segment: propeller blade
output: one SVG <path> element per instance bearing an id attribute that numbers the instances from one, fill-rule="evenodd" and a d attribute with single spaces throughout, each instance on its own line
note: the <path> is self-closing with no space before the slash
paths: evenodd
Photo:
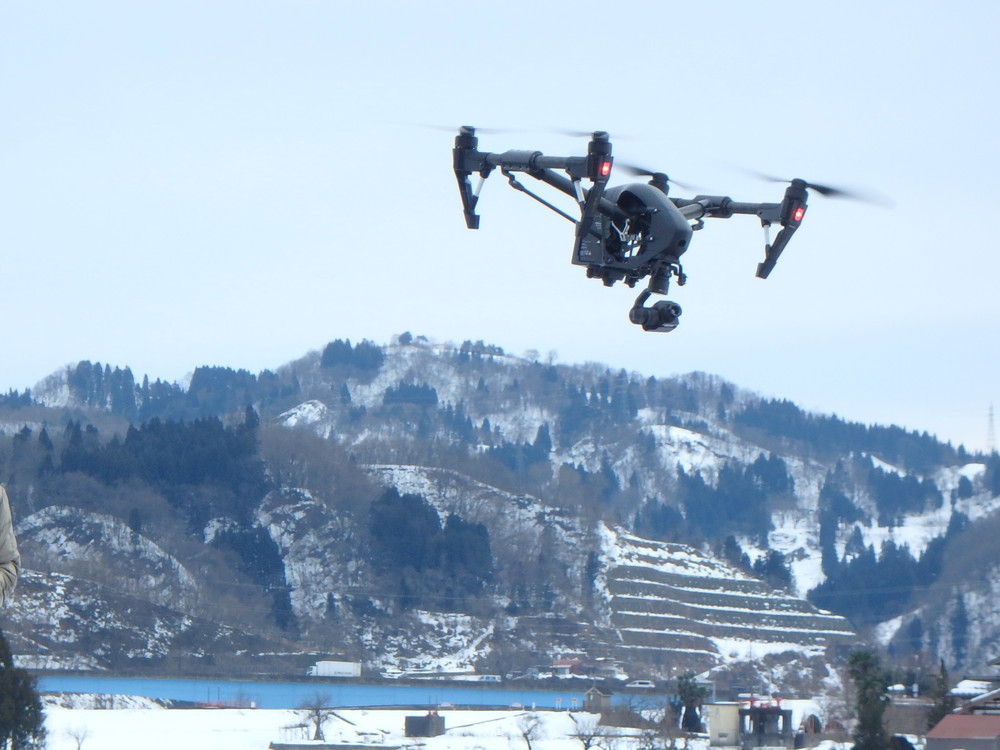
<path id="1" fill-rule="evenodd" d="M 550 132 L 559 135 L 576 138 L 588 138 L 593 137 L 594 131 L 559 129 L 554 129 Z"/>
<path id="2" fill-rule="evenodd" d="M 635 176 L 653 176 L 658 171 L 649 169 L 628 163 L 617 162 L 616 166 Z"/>
<path id="3" fill-rule="evenodd" d="M 843 198 L 881 206 L 887 208 L 892 208 L 895 204 L 893 200 L 887 196 L 874 191 L 867 190 L 863 191 L 857 190 L 849 190 L 811 183 L 807 183 L 807 187 L 826 197 L 839 198 Z"/>
<path id="4" fill-rule="evenodd" d="M 576 138 L 592 138 L 597 133 L 606 133 L 606 131 L 538 128 L 495 128 L 464 125 L 460 127 L 430 123 L 407 123 L 411 126 L 445 132 L 455 132 L 472 126 L 478 134 L 495 135 L 526 133 L 546 133 Z"/>
<path id="5" fill-rule="evenodd" d="M 426 123 L 409 123 L 410 127 L 415 127 L 443 132 L 454 133 L 465 131 L 468 127 L 473 127 L 477 134 L 494 135 L 498 135 L 531 132 L 527 129 L 505 128 L 493 128 L 463 125 L 459 127 Z"/>
<path id="6" fill-rule="evenodd" d="M 809 182 L 805 180 L 800 180 L 806 188 L 812 190 L 825 197 L 848 199 L 890 207 L 894 205 L 890 198 L 873 192 L 852 190 Z M 772 182 L 787 184 L 791 183 L 795 180 L 782 178 L 750 170 L 749 173 L 757 178 Z"/>
<path id="7" fill-rule="evenodd" d="M 673 179 L 661 171 L 648 169 L 648 168 L 628 163 L 624 163 L 616 161 L 615 167 L 620 168 L 632 175 L 649 177 L 653 178 L 659 175 L 667 182 L 684 190 L 694 192 L 698 192 L 699 188 Z"/>
<path id="8" fill-rule="evenodd" d="M 583 130 L 561 129 L 554 129 L 546 131 L 555 134 L 575 138 L 591 138 L 600 133 L 607 135 L 610 139 L 611 135 L 608 131 L 602 130 Z M 621 136 L 620 134 L 614 137 L 617 140 L 628 140 L 628 136 Z"/>

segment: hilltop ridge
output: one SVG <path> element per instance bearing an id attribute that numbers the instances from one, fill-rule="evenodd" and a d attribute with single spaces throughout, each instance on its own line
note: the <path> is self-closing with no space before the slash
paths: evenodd
<path id="1" fill-rule="evenodd" d="M 441 666 L 516 671 L 566 652 L 620 660 L 631 673 L 668 675 L 672 669 L 756 670 L 792 679 L 778 664 L 804 663 L 817 680 L 830 679 L 841 646 L 870 638 L 897 654 L 918 653 L 956 667 L 983 664 L 1000 628 L 1000 612 L 988 593 L 1000 556 L 976 540 L 993 533 L 1000 505 L 1000 461 L 898 427 L 868 426 L 805 412 L 788 401 L 767 399 L 702 372 L 660 380 L 595 364 L 566 365 L 509 355 L 485 343 L 441 344 L 405 333 L 387 345 L 337 340 L 273 371 L 256 374 L 220 366 L 197 368 L 187 385 L 135 379 L 128 368 L 82 362 L 49 376 L 30 392 L 0 398 L 1 455 L 28 570 L 84 579 L 100 588 L 89 618 L 120 594 L 221 626 L 254 645 L 254 663 L 300 667 L 316 652 L 339 652 L 378 668 Z M 19 609 L 12 625 L 24 663 L 183 669 L 231 668 L 248 647 L 201 648 L 177 625 L 161 653 L 139 649 L 119 662 L 79 660 L 70 641 L 34 645 L 27 635 L 50 605 L 34 617 Z M 122 581 L 123 564 L 143 573 Z M 677 569 L 684 558 L 702 572 Z"/>

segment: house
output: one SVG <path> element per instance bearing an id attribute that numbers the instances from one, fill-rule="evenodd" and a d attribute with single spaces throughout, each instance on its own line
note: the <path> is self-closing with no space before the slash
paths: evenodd
<path id="1" fill-rule="evenodd" d="M 737 745 L 739 740 L 740 722 L 739 709 L 741 704 L 734 702 L 707 703 L 704 710 L 710 737 L 710 747 L 731 747 Z"/>
<path id="2" fill-rule="evenodd" d="M 409 738 L 418 737 L 436 737 L 445 734 L 445 719 L 435 711 L 429 711 L 425 716 L 406 716 L 404 720 L 404 728 L 405 736 Z"/>
<path id="3" fill-rule="evenodd" d="M 1000 715 L 979 713 L 954 713 L 946 716 L 927 734 L 925 750 L 1000 750 Z"/>
<path id="4" fill-rule="evenodd" d="M 551 672 L 557 676 L 563 676 L 578 675 L 582 674 L 583 660 L 575 658 L 564 658 L 555 660 L 551 663 L 550 668 Z"/>
<path id="5" fill-rule="evenodd" d="M 995 689 L 979 695 L 966 702 L 961 708 L 959 712 L 965 714 L 987 714 L 1000 715 L 1000 689 Z"/>
<path id="6" fill-rule="evenodd" d="M 1000 750 L 1000 689 L 992 689 L 968 700 L 956 711 L 945 716 L 927 735 L 926 750 Z"/>
<path id="7" fill-rule="evenodd" d="M 611 705 L 612 693 L 597 687 L 592 687 L 585 692 L 584 696 L 585 700 L 584 705 L 584 710 L 589 712 L 602 713 L 611 710 Z"/>
<path id="8" fill-rule="evenodd" d="M 961 698 L 970 698 L 997 691 L 1000 687 L 1000 674 L 976 674 L 974 675 L 966 675 L 951 691 L 952 695 Z M 989 662 L 990 667 L 1000 667 L 1000 657 Z"/>
<path id="9" fill-rule="evenodd" d="M 956 698 L 967 699 L 976 697 L 992 691 L 1000 687 L 994 678 L 982 677 L 977 677 L 973 678 L 967 677 L 958 682 L 949 692 Z"/>
<path id="10" fill-rule="evenodd" d="M 628 679 L 628 675 L 618 660 L 603 657 L 599 657 L 590 661 L 585 667 L 585 674 L 600 678 L 609 679 Z"/>
<path id="11" fill-rule="evenodd" d="M 795 739 L 795 729 L 792 725 L 792 710 L 781 706 L 780 700 L 775 702 L 767 701 L 758 702 L 751 700 L 747 706 L 739 708 L 739 743 L 742 748 L 778 747 L 793 748 Z"/>

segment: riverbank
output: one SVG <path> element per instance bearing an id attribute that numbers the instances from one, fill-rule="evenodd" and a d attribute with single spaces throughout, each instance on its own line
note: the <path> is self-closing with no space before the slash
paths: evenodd
<path id="1" fill-rule="evenodd" d="M 118 677 L 101 674 L 58 674 L 44 673 L 35 675 L 39 692 L 138 696 L 189 705 L 232 706 L 273 709 L 295 709 L 322 696 L 326 705 L 343 707 L 404 706 L 515 706 L 540 709 L 579 710 L 585 706 L 585 694 L 589 686 L 568 684 L 557 690 L 527 689 L 505 685 L 427 681 L 399 682 L 394 680 L 371 684 L 348 680 L 311 679 L 290 681 L 208 680 L 164 677 Z"/>

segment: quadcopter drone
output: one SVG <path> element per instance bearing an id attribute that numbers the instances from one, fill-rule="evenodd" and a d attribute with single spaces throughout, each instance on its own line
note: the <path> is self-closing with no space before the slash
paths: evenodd
<path id="1" fill-rule="evenodd" d="M 567 157 L 547 156 L 538 151 L 511 150 L 501 153 L 479 152 L 475 128 L 463 125 L 455 139 L 453 157 L 467 228 L 478 229 L 480 216 L 475 211 L 485 179 L 498 167 L 513 188 L 525 193 L 576 225 L 572 264 L 585 267 L 587 275 L 611 286 L 619 280 L 631 288 L 648 275 L 649 281 L 629 311 L 629 320 L 646 331 L 669 332 L 678 327 L 681 308 L 677 303 L 664 299 L 648 307 L 644 306 L 651 295 L 666 295 L 672 277 L 682 286 L 687 281 L 679 258 L 688 248 L 693 232 L 704 227 L 703 218 L 729 218 L 736 214 L 757 215 L 765 231 L 765 259 L 757 265 L 756 277 L 767 278 L 806 213 L 808 188 L 826 196 L 847 196 L 843 191 L 798 179 L 790 180 L 780 203 L 750 203 L 733 201 L 730 197 L 698 195 L 691 199 L 669 197 L 669 179 L 665 173 L 627 167 L 634 174 L 650 177 L 648 182 L 607 187 L 613 164 L 611 141 L 607 132 L 597 131 L 591 135 L 586 156 Z M 516 177 L 517 172 L 525 174 L 572 197 L 580 205 L 580 218 L 575 218 L 525 187 Z M 775 223 L 781 227 L 771 243 L 769 229 Z M 473 188 L 472 174 L 479 174 L 478 184 Z"/>

